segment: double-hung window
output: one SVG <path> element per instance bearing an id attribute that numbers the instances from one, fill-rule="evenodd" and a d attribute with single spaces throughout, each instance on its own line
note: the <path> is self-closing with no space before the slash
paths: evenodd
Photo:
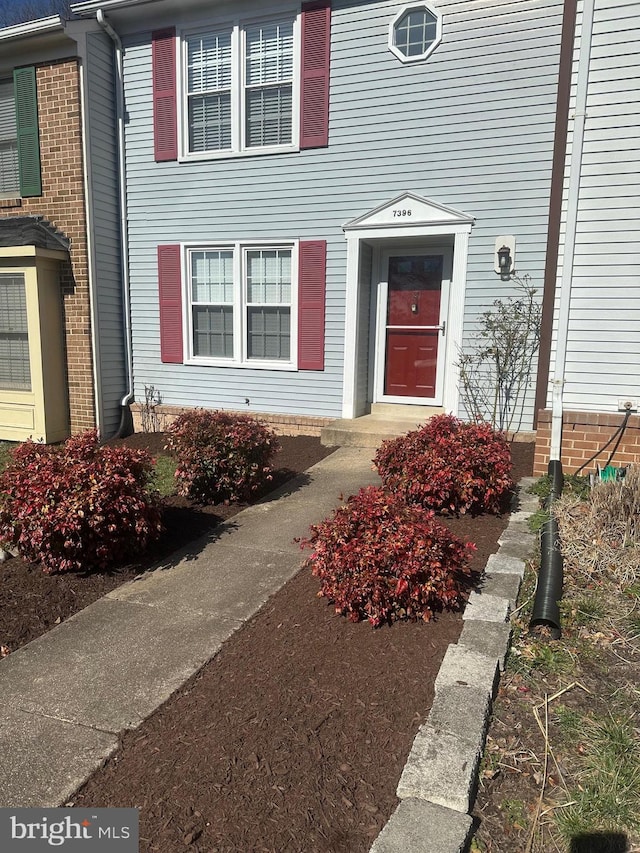
<path id="1" fill-rule="evenodd" d="M 295 149 L 298 144 L 296 105 L 298 98 L 299 81 L 294 71 L 298 64 L 298 23 L 295 15 L 255 22 L 240 21 L 182 34 L 183 113 L 183 150 L 186 157 L 247 153 Z"/>
<path id="2" fill-rule="evenodd" d="M 294 367 L 295 339 L 294 309 L 296 270 L 294 245 L 234 245 L 206 248 L 191 248 L 187 250 L 187 263 L 191 358 L 197 360 L 274 367 Z"/>
<path id="3" fill-rule="evenodd" d="M 20 182 L 19 175 L 17 133 L 15 105 L 14 88 L 13 80 L 0 80 L 0 197 L 15 196 L 20 194 Z"/>

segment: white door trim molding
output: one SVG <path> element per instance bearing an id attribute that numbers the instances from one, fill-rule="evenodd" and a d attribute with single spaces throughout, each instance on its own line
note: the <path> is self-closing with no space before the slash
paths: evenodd
<path id="1" fill-rule="evenodd" d="M 346 300 L 344 346 L 344 368 L 342 418 L 353 419 L 356 415 L 356 390 L 358 341 L 360 332 L 357 321 L 359 314 L 359 303 L 361 297 L 359 283 L 359 268 L 360 240 L 355 237 L 347 237 Z"/>
<path id="2" fill-rule="evenodd" d="M 359 336 L 369 331 L 359 328 L 358 319 L 361 299 L 359 275 L 361 241 L 365 240 L 374 247 L 402 251 L 401 246 L 393 246 L 394 241 L 411 239 L 413 245 L 431 249 L 425 241 L 444 237 L 453 238 L 453 257 L 446 340 L 442 406 L 449 412 L 457 413 L 459 401 L 459 369 L 457 365 L 462 339 L 469 235 L 475 220 L 470 215 L 407 192 L 344 225 L 347 248 L 343 393 L 342 418 L 351 419 L 357 416 L 358 402 L 356 395 L 358 369 L 363 367 L 357 363 Z"/>

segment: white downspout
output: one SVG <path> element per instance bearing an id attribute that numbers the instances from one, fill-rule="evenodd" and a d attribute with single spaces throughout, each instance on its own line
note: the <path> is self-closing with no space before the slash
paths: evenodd
<path id="1" fill-rule="evenodd" d="M 88 119 L 86 66 L 87 52 L 85 38 L 81 49 L 77 39 L 79 61 L 78 66 L 82 129 L 82 142 L 84 166 L 84 203 L 86 228 L 87 268 L 89 292 L 89 300 L 92 368 L 95 421 L 98 433 L 102 438 L 104 417 L 102 402 L 102 380 L 100 368 L 100 354 L 98 298 L 96 289 L 95 258 L 95 247 L 93 237 L 93 205 L 91 179 L 92 164 L 89 141 L 90 137 Z"/>
<path id="2" fill-rule="evenodd" d="M 121 267 L 123 290 L 122 304 L 126 354 L 126 392 L 120 403 L 122 408 L 121 421 L 117 434 L 121 434 L 124 424 L 125 408 L 134 397 L 133 382 L 133 370 L 132 339 L 130 309 L 130 290 L 127 217 L 124 103 L 123 47 L 120 37 L 107 20 L 102 9 L 97 9 L 96 20 L 113 42 L 115 47 L 116 67 L 116 108 L 118 151 L 118 184 L 120 215 L 121 249 Z"/>
<path id="3" fill-rule="evenodd" d="M 552 414 L 550 460 L 561 460 L 561 449 L 563 414 L 563 389 L 564 385 L 572 284 L 575 250 L 585 124 L 595 0 L 584 0 L 579 50 L 574 124 L 572 139 L 568 186 L 567 213 L 560 292 L 557 338 L 554 374 L 552 382 Z"/>

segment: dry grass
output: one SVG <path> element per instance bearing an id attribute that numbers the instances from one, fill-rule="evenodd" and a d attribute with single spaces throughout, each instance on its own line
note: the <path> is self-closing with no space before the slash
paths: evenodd
<path id="1" fill-rule="evenodd" d="M 480 775 L 480 790 L 474 815 L 481 821 L 470 849 L 476 853 L 640 853 L 640 692 L 637 675 L 640 663 L 640 467 L 629 472 L 626 483 L 605 482 L 596 486 L 583 502 L 574 494 L 565 495 L 554 507 L 559 519 L 565 564 L 562 612 L 562 637 L 557 641 L 543 631 L 528 632 L 537 566 L 528 564 L 516 611 L 512 614 L 513 643 L 494 708 Z"/>
<path id="2" fill-rule="evenodd" d="M 631 466 L 625 479 L 619 482 L 607 481 L 595 485 L 587 502 L 570 495 L 564 496 L 554 505 L 553 511 L 558 520 L 563 555 L 567 570 L 586 576 L 590 581 L 606 576 L 622 587 L 636 583 L 640 578 L 640 466 Z"/>

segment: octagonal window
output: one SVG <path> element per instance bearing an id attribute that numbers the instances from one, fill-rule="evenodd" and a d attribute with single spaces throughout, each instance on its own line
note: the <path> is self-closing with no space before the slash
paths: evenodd
<path id="1" fill-rule="evenodd" d="M 391 23 L 389 37 L 389 49 L 403 62 L 414 62 L 426 59 L 438 45 L 441 39 L 441 17 L 424 3 L 413 6 L 405 7 Z"/>

